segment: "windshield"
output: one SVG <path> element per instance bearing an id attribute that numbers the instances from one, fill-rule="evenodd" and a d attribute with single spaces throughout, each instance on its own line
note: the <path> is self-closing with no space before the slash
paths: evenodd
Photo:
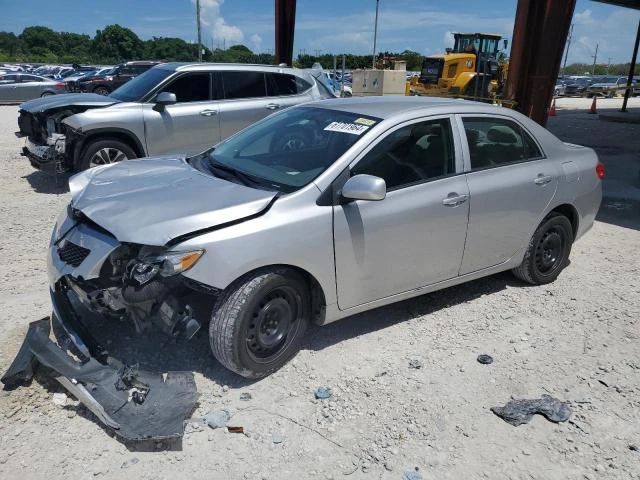
<path id="1" fill-rule="evenodd" d="M 307 106 L 295 108 L 275 114 L 221 143 L 215 149 L 204 153 L 208 158 L 209 168 L 214 175 L 227 178 L 224 173 L 237 172 L 236 179 L 248 176 L 252 184 L 260 184 L 264 188 L 286 192 L 292 192 L 308 184 L 330 166 L 368 130 L 382 119 L 348 112 Z"/>
<path id="2" fill-rule="evenodd" d="M 139 101 L 152 89 L 165 79 L 174 73 L 174 71 L 161 68 L 152 68 L 137 76 L 112 92 L 109 96 L 121 101 Z"/>

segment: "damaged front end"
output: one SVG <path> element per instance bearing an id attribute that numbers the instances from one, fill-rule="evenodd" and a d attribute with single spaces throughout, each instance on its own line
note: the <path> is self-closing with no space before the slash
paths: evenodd
<path id="1" fill-rule="evenodd" d="M 168 251 L 162 247 L 123 243 L 79 212 L 70 207 L 54 230 L 49 249 L 48 270 L 53 310 L 51 321 L 43 320 L 32 323 L 21 350 L 2 380 L 6 387 L 14 387 L 31 379 L 35 365 L 42 364 L 53 370 L 58 381 L 122 439 L 131 440 L 177 438 L 183 435 L 183 422 L 194 410 L 197 397 L 193 374 L 184 372 L 154 373 L 123 364 L 111 356 L 94 334 L 94 327 L 89 323 L 90 311 L 116 326 L 121 322 L 131 322 L 140 335 L 156 329 L 171 337 L 189 339 L 200 329 L 200 322 L 195 318 L 193 308 L 185 299 L 217 294 L 209 288 L 198 289 L 199 285 L 180 275 L 198 261 L 204 252 L 200 250 L 184 252 Z M 48 340 L 50 327 L 58 343 Z"/>
<path id="2" fill-rule="evenodd" d="M 94 108 L 102 108 L 118 102 L 118 100 L 92 94 L 78 95 L 59 95 L 32 100 L 21 104 L 19 110 L 18 124 L 19 130 L 14 134 L 19 138 L 25 138 L 25 145 L 22 150 L 21 154 L 29 159 L 32 166 L 39 169 L 60 173 L 73 170 L 74 163 L 79 152 L 77 147 L 81 145 L 82 133 L 63 123 L 66 118 Z"/>

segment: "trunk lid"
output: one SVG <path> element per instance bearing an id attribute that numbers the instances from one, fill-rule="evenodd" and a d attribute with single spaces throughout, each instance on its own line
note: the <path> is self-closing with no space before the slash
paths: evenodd
<path id="1" fill-rule="evenodd" d="M 70 187 L 73 208 L 78 209 L 91 220 L 114 235 L 121 242 L 162 246 L 176 237 L 204 229 L 243 219 L 260 213 L 268 207 L 277 193 L 248 187 L 200 172 L 187 163 L 184 158 L 160 157 L 151 159 L 130 160 L 111 166 L 90 169 L 71 178 Z"/>

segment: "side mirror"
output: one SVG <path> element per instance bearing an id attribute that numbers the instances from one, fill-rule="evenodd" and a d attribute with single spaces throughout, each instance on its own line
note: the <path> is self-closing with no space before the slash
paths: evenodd
<path id="1" fill-rule="evenodd" d="M 158 111 L 162 111 L 166 105 L 169 105 L 177 103 L 177 98 L 175 94 L 170 92 L 164 92 L 164 91 L 157 94 L 154 101 L 155 104 L 153 108 Z"/>
<path id="2" fill-rule="evenodd" d="M 341 198 L 351 200 L 357 200 L 378 201 L 383 200 L 386 196 L 386 182 L 381 178 L 366 174 L 361 174 L 351 177 L 344 185 L 341 192 Z"/>

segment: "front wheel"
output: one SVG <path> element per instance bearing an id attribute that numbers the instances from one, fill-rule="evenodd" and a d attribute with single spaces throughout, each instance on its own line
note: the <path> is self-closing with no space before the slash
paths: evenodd
<path id="1" fill-rule="evenodd" d="M 568 218 L 560 213 L 552 212 L 547 216 L 536 230 L 530 241 L 521 265 L 512 270 L 516 277 L 530 284 L 539 285 L 553 282 L 568 264 L 569 256 L 573 240 L 573 228 Z"/>
<path id="2" fill-rule="evenodd" d="M 110 90 L 107 88 L 103 86 L 99 86 L 94 89 L 93 92 L 94 93 L 101 95 L 106 96 L 110 94 Z"/>
<path id="3" fill-rule="evenodd" d="M 137 156 L 134 150 L 128 145 L 120 140 L 108 138 L 90 142 L 83 151 L 76 166 L 76 171 L 82 171 L 96 166 L 114 163 L 129 159 L 137 158 Z"/>
<path id="4" fill-rule="evenodd" d="M 47 97 L 53 95 L 53 93 L 51 92 L 46 91 L 41 94 L 41 96 L 42 98 Z"/>
<path id="5" fill-rule="evenodd" d="M 210 344 L 214 356 L 226 368 L 246 378 L 256 379 L 266 376 L 280 368 L 298 352 L 310 319 L 310 297 L 308 284 L 305 279 L 295 272 L 287 269 L 267 269 L 239 279 L 226 290 L 214 308 L 209 330 Z"/>

